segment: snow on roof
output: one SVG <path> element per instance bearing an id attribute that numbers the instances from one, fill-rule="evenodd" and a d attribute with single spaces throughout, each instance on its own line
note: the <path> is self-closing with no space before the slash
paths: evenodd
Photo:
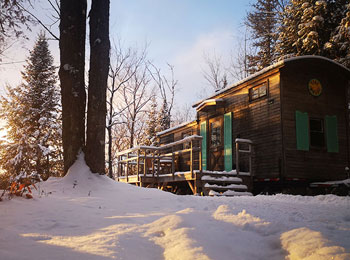
<path id="1" fill-rule="evenodd" d="M 192 105 L 193 109 L 194 108 L 200 105 L 207 100 L 210 100 L 219 95 L 244 83 L 265 73 L 273 69 L 284 66 L 284 64 L 298 60 L 309 59 L 321 59 L 336 64 L 336 65 L 341 67 L 350 73 L 349 69 L 343 65 L 333 60 L 329 59 L 325 57 L 314 55 L 307 55 L 303 56 L 298 56 L 284 59 L 277 62 L 253 74 L 231 85 L 216 92 L 207 98 L 199 101 Z"/>
<path id="2" fill-rule="evenodd" d="M 219 99 L 207 99 L 203 101 L 203 102 L 198 105 L 197 110 L 201 107 L 211 103 L 215 103 L 215 104 L 219 102 L 223 102 L 225 100 L 221 98 L 217 98 Z"/>
<path id="3" fill-rule="evenodd" d="M 172 131 L 187 125 L 193 123 L 197 121 L 193 120 L 192 121 L 188 121 L 175 126 L 170 128 L 157 133 L 156 135 L 158 136 Z"/>

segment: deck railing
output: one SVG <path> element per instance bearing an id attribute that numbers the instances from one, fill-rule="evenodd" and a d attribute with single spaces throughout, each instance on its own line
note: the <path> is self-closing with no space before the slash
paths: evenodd
<path id="1" fill-rule="evenodd" d="M 202 137 L 197 135 L 193 135 L 183 139 L 159 147 L 153 146 L 139 146 L 117 153 L 118 166 L 117 167 L 117 178 L 126 178 L 128 183 L 129 176 L 137 176 L 137 181 L 140 181 L 140 176 L 158 177 L 166 174 L 170 174 L 174 177 L 176 170 L 176 159 L 181 155 L 188 153 L 190 154 L 190 171 L 193 178 L 194 166 L 194 156 L 198 151 L 198 170 L 202 172 L 202 157 L 201 153 Z M 186 143 L 189 144 L 188 148 L 184 148 Z"/>
<path id="2" fill-rule="evenodd" d="M 249 171 L 251 177 L 253 176 L 252 169 L 252 147 L 253 143 L 251 140 L 247 139 L 236 138 L 235 140 L 235 144 L 236 166 L 236 170 L 237 176 L 239 176 L 240 170 L 240 154 L 246 154 L 248 155 Z M 244 149 L 242 146 L 244 145 L 249 148 L 248 149 Z"/>

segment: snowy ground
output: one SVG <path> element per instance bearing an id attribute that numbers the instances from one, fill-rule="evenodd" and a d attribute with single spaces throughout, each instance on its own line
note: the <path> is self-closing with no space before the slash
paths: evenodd
<path id="1" fill-rule="evenodd" d="M 104 176 L 97 176 L 90 173 L 81 159 L 71 169 L 64 179 L 51 179 L 40 185 L 43 196 L 36 194 L 33 200 L 17 198 L 0 202 L 0 260 L 41 259 L 133 259 L 247 259 L 350 259 L 350 197 L 327 196 L 307 197 L 282 195 L 228 198 L 216 197 L 179 196 L 153 189 L 138 188 L 127 184 L 117 183 Z"/>

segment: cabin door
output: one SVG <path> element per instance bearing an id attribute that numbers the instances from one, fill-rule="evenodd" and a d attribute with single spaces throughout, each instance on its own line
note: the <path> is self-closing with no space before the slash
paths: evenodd
<path id="1" fill-rule="evenodd" d="M 208 148 L 209 156 L 209 169 L 213 171 L 220 171 L 224 170 L 224 152 L 223 133 L 224 135 L 223 128 L 223 118 L 221 115 L 220 117 L 216 117 L 209 120 L 209 130 L 208 139 L 209 150 Z"/>

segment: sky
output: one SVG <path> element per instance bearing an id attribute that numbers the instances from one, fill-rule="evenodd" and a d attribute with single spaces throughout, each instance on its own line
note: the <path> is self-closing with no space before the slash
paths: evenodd
<path id="1" fill-rule="evenodd" d="M 228 67 L 232 54 L 237 51 L 237 44 L 244 34 L 243 20 L 249 8 L 249 0 L 223 0 L 219 1 L 205 0 L 136 0 L 132 1 L 120 0 L 111 0 L 110 17 L 110 41 L 122 40 L 123 46 L 141 48 L 148 44 L 148 57 L 156 66 L 160 67 L 163 73 L 168 73 L 167 62 L 174 67 L 175 77 L 178 81 L 178 88 L 175 99 L 176 107 L 180 108 L 186 105 L 191 105 L 200 99 L 210 94 L 211 89 L 203 78 L 203 72 L 205 68 L 204 55 L 214 56 L 214 54 L 221 57 L 223 64 Z M 23 68 L 23 63 L 34 43 L 35 38 L 41 27 L 37 26 L 27 33 L 30 40 L 18 42 L 14 45 L 0 64 L 0 92 L 6 84 L 15 85 L 21 82 L 20 72 Z M 48 22 L 48 7 L 44 0 L 36 0 L 34 14 Z M 59 66 L 59 50 L 57 41 L 49 41 L 50 49 L 55 59 L 55 64 Z M 58 29 L 53 26 L 53 30 L 57 33 Z"/>

